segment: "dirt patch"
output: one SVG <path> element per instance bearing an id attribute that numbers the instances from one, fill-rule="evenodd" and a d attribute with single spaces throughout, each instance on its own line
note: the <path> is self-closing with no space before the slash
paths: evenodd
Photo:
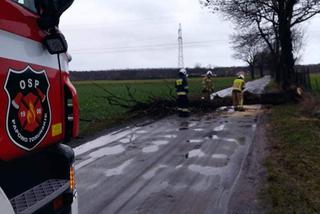
<path id="1" fill-rule="evenodd" d="M 267 124 L 268 119 L 269 115 L 265 112 L 258 116 L 260 116 L 255 136 L 253 143 L 250 148 L 249 153 L 246 159 L 241 173 L 237 184 L 234 188 L 228 207 L 228 214 L 266 213 L 270 210 L 270 206 L 262 203 L 259 199 L 259 195 L 264 188 L 267 178 L 267 171 L 264 165 L 264 159 L 268 154 L 269 148 L 268 150 L 267 136 L 265 124 Z"/>

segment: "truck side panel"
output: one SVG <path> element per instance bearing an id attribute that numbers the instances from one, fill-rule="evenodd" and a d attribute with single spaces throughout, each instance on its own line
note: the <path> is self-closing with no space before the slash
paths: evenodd
<path id="1" fill-rule="evenodd" d="M 5 10 L 0 15 L 0 79 L 0 98 L 1 102 L 0 109 L 0 160 L 10 160 L 24 155 L 32 151 L 63 141 L 65 124 L 64 84 L 64 76 L 68 76 L 67 73 L 59 70 L 58 55 L 50 55 L 41 42 L 45 34 L 37 27 L 37 20 L 38 16 L 12 1 L 0 1 L 0 8 Z M 62 70 L 67 71 L 67 63 L 62 65 Z"/>

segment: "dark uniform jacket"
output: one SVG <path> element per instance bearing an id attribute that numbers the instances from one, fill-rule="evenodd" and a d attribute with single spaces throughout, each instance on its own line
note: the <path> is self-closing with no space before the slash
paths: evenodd
<path id="1" fill-rule="evenodd" d="M 180 96 L 187 95 L 189 91 L 189 88 L 187 79 L 185 75 L 182 75 L 180 74 L 178 79 L 176 80 L 175 85 L 176 91 L 178 96 Z"/>

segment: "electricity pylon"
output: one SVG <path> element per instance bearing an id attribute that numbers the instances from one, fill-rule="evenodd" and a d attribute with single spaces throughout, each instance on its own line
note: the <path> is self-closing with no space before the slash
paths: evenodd
<path id="1" fill-rule="evenodd" d="M 178 55 L 178 68 L 184 68 L 184 63 L 183 48 L 183 42 L 182 31 L 182 27 L 181 23 L 179 24 L 178 37 L 179 52 Z"/>

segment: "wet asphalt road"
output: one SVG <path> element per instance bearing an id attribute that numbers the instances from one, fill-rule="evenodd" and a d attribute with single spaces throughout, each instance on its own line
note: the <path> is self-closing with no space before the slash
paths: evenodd
<path id="1" fill-rule="evenodd" d="M 79 210 L 81 214 L 102 213 L 172 213 L 177 214 L 226 213 L 231 195 L 254 137 L 258 116 L 262 111 L 259 106 L 251 106 L 244 112 L 235 112 L 227 109 L 210 114 L 193 116 L 187 119 L 182 119 L 174 116 L 142 126 L 128 128 L 105 136 L 75 149 L 77 156 L 76 164 L 77 174 L 77 186 L 79 197 Z"/>

